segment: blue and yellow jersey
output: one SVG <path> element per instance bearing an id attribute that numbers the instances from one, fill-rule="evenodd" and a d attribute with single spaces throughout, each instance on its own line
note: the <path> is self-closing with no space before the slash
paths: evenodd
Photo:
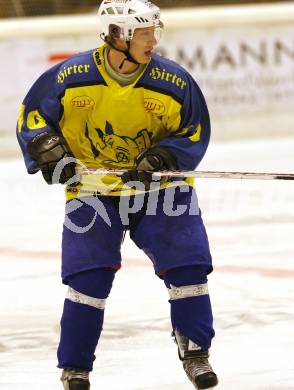
<path id="1" fill-rule="evenodd" d="M 179 170 L 194 170 L 205 154 L 210 139 L 210 119 L 205 100 L 197 84 L 187 71 L 177 64 L 154 53 L 143 73 L 130 85 L 121 86 L 109 76 L 105 69 L 104 60 L 105 45 L 97 49 L 75 55 L 45 72 L 34 84 L 23 101 L 17 122 L 17 135 L 29 174 L 39 171 L 36 163 L 27 153 L 27 143 L 38 134 L 45 132 L 55 132 L 63 135 L 75 157 L 88 168 L 134 168 L 137 155 L 155 145 L 169 148 L 176 158 Z M 88 179 L 83 180 L 83 189 L 67 187 L 68 199 L 75 196 L 77 192 L 87 194 L 87 186 L 95 186 L 97 180 L 97 192 L 103 193 L 104 186 L 108 195 L 118 195 L 122 193 L 122 183 L 117 176 L 106 176 L 98 178 L 93 176 L 90 184 Z"/>

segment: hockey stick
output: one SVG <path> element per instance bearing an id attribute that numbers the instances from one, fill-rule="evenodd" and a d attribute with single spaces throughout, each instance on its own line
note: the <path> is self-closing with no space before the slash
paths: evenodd
<path id="1" fill-rule="evenodd" d="M 246 172 L 239 172 L 217 171 L 155 171 L 151 173 L 156 177 L 182 177 L 186 178 L 190 177 L 199 178 L 216 178 L 239 179 L 244 179 L 267 180 L 294 180 L 294 174 L 290 173 L 268 173 Z M 127 169 L 107 169 L 101 168 L 97 169 L 89 168 L 82 169 L 78 169 L 76 173 L 83 175 L 87 175 L 91 174 L 98 175 L 113 175 L 120 176 L 124 173 L 128 171 Z"/>

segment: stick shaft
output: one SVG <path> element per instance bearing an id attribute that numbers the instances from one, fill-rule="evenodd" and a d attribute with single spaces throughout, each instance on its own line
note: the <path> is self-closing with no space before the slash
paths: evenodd
<path id="1" fill-rule="evenodd" d="M 188 178 L 186 177 L 203 178 L 215 178 L 238 179 L 244 179 L 267 180 L 294 180 L 294 174 L 290 173 L 269 173 L 247 172 L 213 171 L 159 171 L 155 172 L 150 172 L 156 177 L 163 177 L 167 176 L 172 177 L 181 177 Z M 78 170 L 78 173 L 84 175 L 90 174 L 99 175 L 113 175 L 120 176 L 124 173 L 128 171 L 127 169 L 106 169 L 102 168 L 96 169 L 90 168 L 88 169 L 84 169 Z"/>

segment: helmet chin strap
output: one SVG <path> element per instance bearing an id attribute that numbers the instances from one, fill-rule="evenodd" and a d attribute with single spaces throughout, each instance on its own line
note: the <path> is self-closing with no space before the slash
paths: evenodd
<path id="1" fill-rule="evenodd" d="M 125 56 L 119 67 L 120 71 L 121 70 L 126 60 L 127 61 L 131 62 L 137 65 L 138 65 L 142 64 L 140 63 L 133 58 L 130 52 L 130 41 L 126 41 L 128 47 L 127 50 L 118 49 L 118 48 L 114 46 L 114 45 L 109 39 L 105 39 L 105 41 L 109 46 L 115 50 L 120 52 L 124 54 Z"/>

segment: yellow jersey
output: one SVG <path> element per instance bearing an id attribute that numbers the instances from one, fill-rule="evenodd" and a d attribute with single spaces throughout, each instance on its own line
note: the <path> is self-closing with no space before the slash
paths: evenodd
<path id="1" fill-rule="evenodd" d="M 144 70 L 132 84 L 123 86 L 109 76 L 105 68 L 104 57 L 106 46 L 104 45 L 96 49 L 75 55 L 45 72 L 34 84 L 23 101 L 17 122 L 17 136 L 21 147 L 28 172 L 33 174 L 39 170 L 35 161 L 28 155 L 26 147 L 28 142 L 37 135 L 46 132 L 54 132 L 63 135 L 75 158 L 79 160 L 81 165 L 92 169 L 134 168 L 136 157 L 145 150 L 155 145 L 168 148 L 176 158 L 179 170 L 194 170 L 205 154 L 210 138 L 210 120 L 205 100 L 199 87 L 190 74 L 175 62 L 154 54 Z M 122 183 L 119 177 L 112 175 L 88 175 L 83 177 L 80 185 L 76 187 L 68 186 L 66 190 L 67 199 L 91 194 L 114 195 L 129 194 L 131 190 Z M 192 184 L 190 178 L 187 183 Z"/>

